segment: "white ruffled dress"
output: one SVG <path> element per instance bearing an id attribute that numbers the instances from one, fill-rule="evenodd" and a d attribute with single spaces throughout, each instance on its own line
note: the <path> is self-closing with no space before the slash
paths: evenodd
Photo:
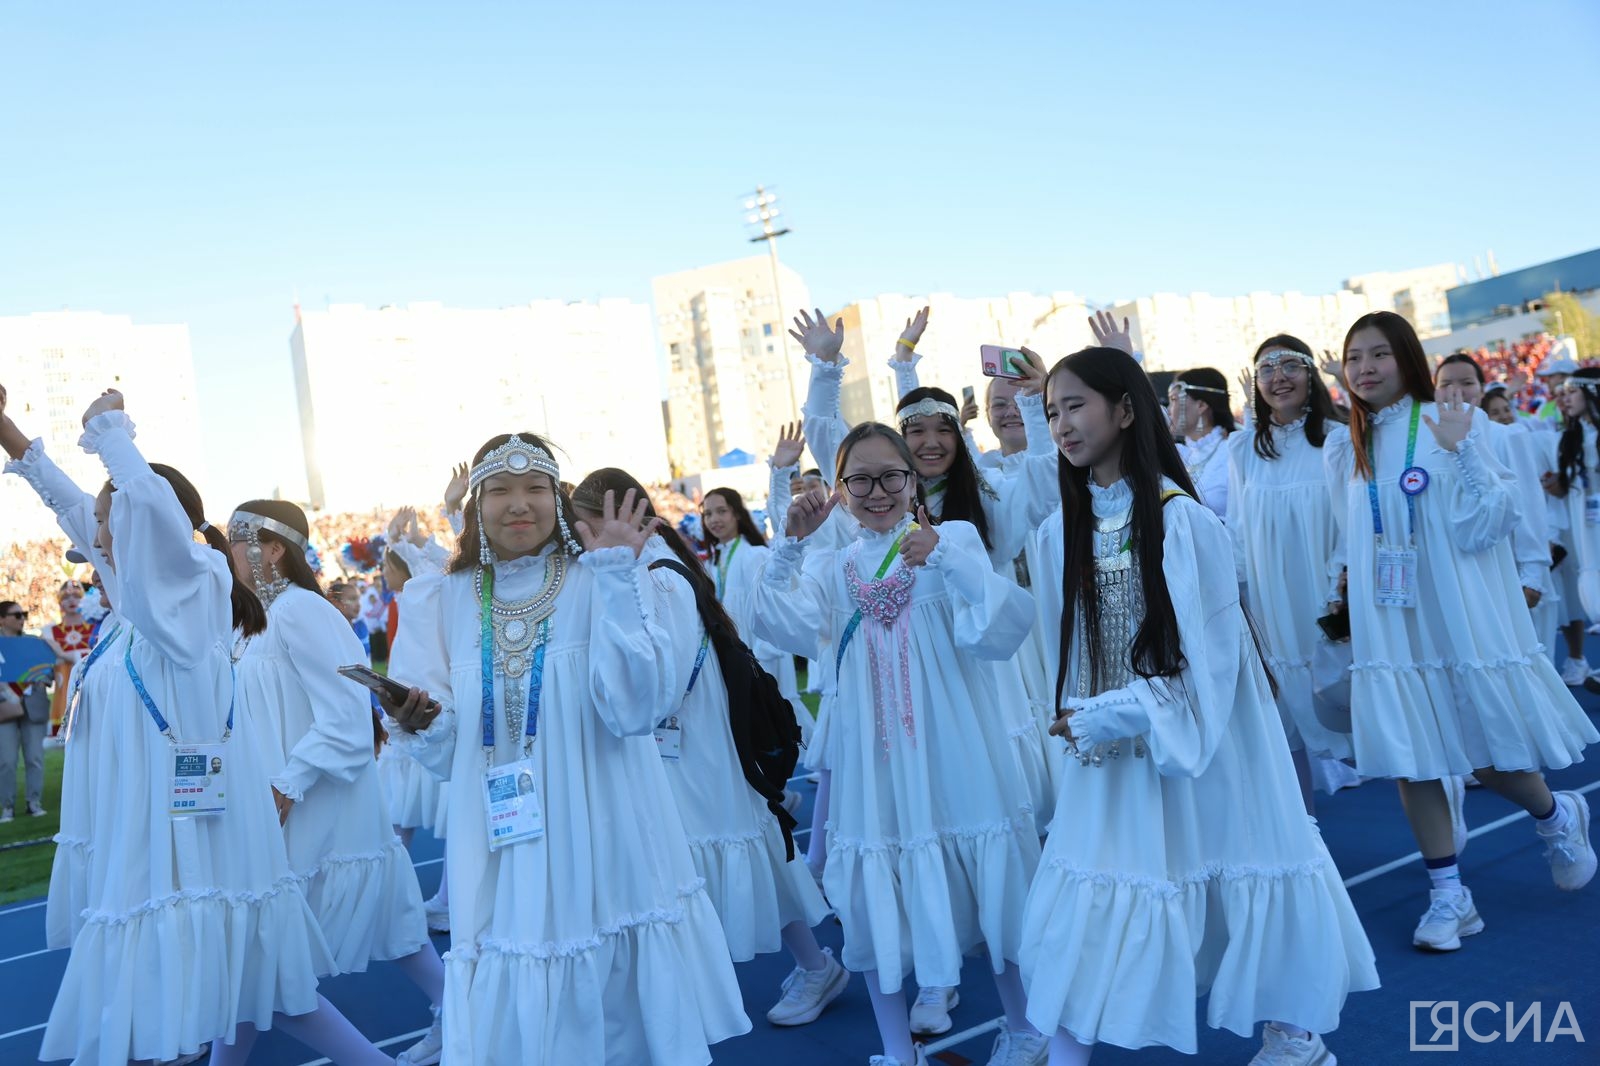
<path id="1" fill-rule="evenodd" d="M 1054 826 L 1026 903 L 1021 964 L 1030 1022 L 1047 1034 L 1063 1027 L 1078 1039 L 1134 1048 L 1160 1044 L 1191 1054 L 1196 1051 L 1195 998 L 1208 993 L 1206 1024 L 1248 1036 L 1263 1019 L 1281 1021 L 1321 1033 L 1335 1029 L 1347 993 L 1379 986 L 1371 949 L 1336 868 L 1304 808 L 1277 710 L 1238 603 L 1234 573 L 1215 562 L 1231 555 L 1230 537 L 1215 514 L 1185 495 L 1164 505 L 1163 572 L 1177 616 L 1184 669 L 1176 684 L 1146 680 L 1068 703 L 1080 749 L 1121 741 L 1122 754 L 1097 766 L 1066 759 Z M 1058 514 L 1041 527 L 1038 544 L 1048 571 L 1035 583 L 1041 623 L 1052 636 L 1060 634 L 1063 525 Z M 1092 485 L 1095 515 L 1107 517 L 1127 508 L 1133 491 L 1125 481 L 1104 491 Z M 1138 738 L 1148 753 L 1135 756 L 1129 738 Z"/>
<path id="2" fill-rule="evenodd" d="M 272 785 L 294 802 L 282 830 L 290 862 L 332 951 L 337 972 L 364 972 L 370 960 L 395 960 L 420 950 L 429 940 L 419 885 L 407 851 L 394 834 L 383 797 L 372 747 L 371 703 L 367 690 L 337 673 L 338 667 L 367 661 L 359 640 L 341 613 L 321 595 L 293 585 L 271 602 L 266 632 L 234 643 L 240 714 L 250 718 Z"/>
<path id="3" fill-rule="evenodd" d="M 444 839 L 447 831 L 449 790 L 446 783 L 424 769 L 415 761 L 392 744 L 385 744 L 379 755 L 378 767 L 391 823 L 398 828 L 424 828 L 438 839 Z M 411 602 L 429 597 L 428 587 L 443 579 L 443 571 L 418 575 L 414 567 L 413 575 L 397 596 L 399 607 L 397 612 L 398 628 L 403 632 L 406 626 L 425 624 L 429 619 L 417 617 L 409 608 Z M 406 665 L 397 658 L 407 642 L 391 639 L 388 673 L 405 673 Z"/>
<path id="4" fill-rule="evenodd" d="M 719 599 L 762 666 L 777 681 L 780 693 L 789 700 L 802 734 L 802 747 L 810 746 L 815 728 L 815 720 L 800 698 L 793 655 L 750 635 L 753 592 L 771 548 L 741 539 L 730 553 L 729 546 L 723 546 L 721 560 L 714 556 L 705 566 L 716 585 Z M 786 509 L 789 501 L 785 495 L 781 505 Z"/>
<path id="5" fill-rule="evenodd" d="M 1229 527 L 1235 549 L 1236 577 L 1245 588 L 1248 606 L 1263 639 L 1268 664 L 1278 684 L 1277 707 L 1291 749 L 1342 760 L 1352 755 L 1350 736 L 1323 727 L 1314 711 L 1312 657 L 1323 636 L 1316 620 L 1327 612 L 1327 567 L 1338 546 L 1339 527 L 1330 495 L 1322 448 L 1312 444 L 1305 434 L 1305 418 L 1269 429 L 1278 457 L 1269 461 L 1256 453 L 1254 428 L 1236 433 L 1227 441 Z M 1349 435 L 1345 427 L 1329 423 L 1323 447 Z"/>
<path id="6" fill-rule="evenodd" d="M 1380 606 L 1375 601 L 1376 549 L 1367 480 L 1358 477 L 1348 437 L 1323 449 L 1332 480 L 1344 487 L 1335 504 L 1343 518 L 1353 656 L 1351 695 L 1354 747 L 1358 771 L 1365 776 L 1432 780 L 1489 767 L 1505 770 L 1558 769 L 1581 759 L 1583 748 L 1600 737 L 1561 679 L 1534 633 L 1509 539 L 1520 518 L 1510 474 L 1483 445 L 1488 418 L 1477 410 L 1471 432 L 1452 455 L 1439 448 L 1425 422 L 1419 426 L 1414 463 L 1429 473 L 1428 487 L 1415 498 L 1418 593 L 1416 608 Z M 1371 417 L 1376 446 L 1375 478 L 1386 546 L 1404 547 L 1408 522 L 1406 497 L 1400 488 L 1412 401 L 1408 396 Z M 1426 403 L 1423 415 L 1437 419 L 1435 404 Z M 1334 558 L 1329 574 L 1336 577 L 1341 560 Z"/>
<path id="7" fill-rule="evenodd" d="M 193 539 L 194 530 L 167 482 L 154 473 L 133 444 L 133 425 L 123 412 L 113 410 L 90 419 L 83 437 L 84 450 L 100 455 L 116 487 L 110 519 L 117 569 L 112 598 L 126 626 L 88 677 L 78 709 L 73 773 L 87 775 L 87 790 L 74 782 L 64 790 L 92 807 L 77 823 L 91 833 L 86 870 L 71 891 L 82 895 L 84 908 L 41 1046 L 41 1058 L 120 1066 L 137 1059 L 169 1060 L 231 1033 L 243 1021 L 268 1029 L 274 1013 L 305 1014 L 317 1006 L 316 975 L 332 965 L 320 932 L 286 860 L 266 776 L 249 723 L 239 714 L 223 755 L 228 773 L 227 810 L 207 818 L 169 815 L 173 743 L 157 729 L 127 669 L 128 660 L 179 744 L 221 742 L 234 695 L 229 658 L 232 574 L 227 558 Z"/>
<path id="8" fill-rule="evenodd" d="M 861 622 L 839 665 L 831 725 L 818 737 L 833 775 L 825 890 L 844 927 L 843 964 L 853 972 L 877 971 L 881 989 L 893 993 L 912 972 L 922 987 L 958 985 L 963 955 L 982 949 L 996 973 L 1019 958 L 1021 905 L 1038 860 L 1038 839 L 1005 714 L 998 707 L 994 664 L 1012 657 L 1031 625 L 1032 600 L 1014 583 L 994 575 L 975 530 L 965 522 L 940 524 L 940 542 L 910 589 L 906 644 L 871 619 Z M 786 540 L 775 547 L 756 593 L 755 634 L 798 654 L 814 646 L 819 633 L 836 649 L 857 607 L 847 585 L 846 562 L 854 555 L 858 572 L 868 581 L 908 522 L 885 534 L 862 529 L 850 548 L 807 550 L 805 541 Z M 870 645 L 882 637 L 878 678 L 872 674 Z M 895 581 L 905 565 L 897 556 L 885 580 Z"/>
<path id="9" fill-rule="evenodd" d="M 1564 500 L 1567 516 L 1567 524 L 1576 556 L 1576 585 L 1579 611 L 1569 613 L 1570 617 L 1600 618 L 1600 455 L 1597 451 L 1597 430 L 1586 420 L 1582 423 L 1583 441 L 1582 454 L 1583 470 L 1568 491 Z M 1589 497 L 1596 497 L 1596 515 L 1591 521 L 1586 512 Z"/>
<path id="10" fill-rule="evenodd" d="M 1229 444 L 1231 437 L 1239 434 L 1225 434 L 1221 426 L 1216 426 L 1198 441 L 1183 440 L 1178 443 L 1178 450 L 1203 504 L 1225 521 L 1230 521 Z"/>
<path id="11" fill-rule="evenodd" d="M 653 735 L 654 727 L 682 698 L 693 663 L 680 660 L 645 563 L 621 546 L 585 554 L 570 564 L 552 618 L 531 760 L 545 825 L 543 836 L 490 852 L 483 797 L 482 693 L 479 605 L 471 571 L 450 574 L 411 604 L 399 637 L 403 681 L 428 690 L 444 709 L 425 732 L 411 735 L 392 727 L 392 742 L 450 781 L 448 857 L 453 948 L 447 956 L 443 1066 L 509 1066 L 526 1063 L 582 1063 L 586 1066 L 706 1066 L 709 1045 L 749 1030 L 721 925 L 692 860 Z M 495 563 L 495 594 L 506 601 L 533 596 L 544 582 L 545 555 Z M 523 738 L 507 736 L 503 673 L 496 669 L 491 684 L 495 764 L 523 758 Z"/>
<path id="12" fill-rule="evenodd" d="M 797 920 L 814 927 L 830 912 L 805 862 L 802 848 L 791 861 L 777 819 L 744 778 L 729 721 L 728 693 L 714 648 L 707 646 L 700 672 L 671 717 L 679 730 L 680 754 L 675 760 L 663 756 L 663 765 L 687 838 L 694 864 L 721 921 L 733 962 L 742 962 L 781 949 L 781 928 Z M 692 591 L 680 574 L 664 568 L 652 571 L 652 582 L 664 607 L 672 613 L 666 629 L 674 638 L 674 656 L 691 664 L 699 659 L 704 632 Z M 650 560 L 675 558 L 657 537 L 646 551 Z"/>

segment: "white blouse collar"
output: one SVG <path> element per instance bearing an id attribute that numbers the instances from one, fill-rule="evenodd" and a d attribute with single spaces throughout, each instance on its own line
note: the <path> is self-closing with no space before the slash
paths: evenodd
<path id="1" fill-rule="evenodd" d="M 1098 517 L 1109 517 L 1120 514 L 1128 509 L 1132 502 L 1133 490 L 1130 482 L 1125 477 L 1108 487 L 1099 486 L 1092 478 L 1088 481 L 1093 513 Z"/>
<path id="2" fill-rule="evenodd" d="M 1370 420 L 1374 425 L 1382 425 L 1409 417 L 1414 401 L 1410 395 L 1406 395 L 1394 403 L 1372 414 Z"/>

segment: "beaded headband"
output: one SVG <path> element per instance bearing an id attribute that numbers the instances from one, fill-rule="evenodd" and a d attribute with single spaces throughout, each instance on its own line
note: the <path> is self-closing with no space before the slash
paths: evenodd
<path id="1" fill-rule="evenodd" d="M 1257 364 L 1270 360 L 1288 360 L 1302 363 L 1309 367 L 1314 365 L 1313 359 L 1304 353 L 1285 348 L 1275 348 L 1262 353 L 1256 360 Z"/>
<path id="2" fill-rule="evenodd" d="M 481 483 L 490 477 L 503 473 L 521 475 L 534 471 L 544 472 L 559 484 L 560 478 L 559 467 L 552 455 L 536 445 L 524 441 L 514 433 L 506 442 L 486 455 L 483 460 L 472 468 L 469 477 L 469 489 L 475 490 Z"/>
<path id="3" fill-rule="evenodd" d="M 952 405 L 930 397 L 918 401 L 899 410 L 897 416 L 902 427 L 911 420 L 920 417 L 939 415 L 946 417 L 959 424 L 960 417 L 957 409 Z"/>
<path id="4" fill-rule="evenodd" d="M 228 534 L 230 541 L 244 541 L 250 539 L 252 532 L 258 534 L 262 531 L 273 533 L 305 552 L 309 552 L 311 547 L 306 536 L 292 527 L 269 517 L 242 510 L 235 512 L 229 523 Z"/>
<path id="5" fill-rule="evenodd" d="M 1227 390 L 1218 388 L 1193 385 L 1179 381 L 1174 381 L 1168 388 L 1177 388 L 1186 394 L 1191 392 L 1210 393 L 1225 396 L 1227 395 Z"/>

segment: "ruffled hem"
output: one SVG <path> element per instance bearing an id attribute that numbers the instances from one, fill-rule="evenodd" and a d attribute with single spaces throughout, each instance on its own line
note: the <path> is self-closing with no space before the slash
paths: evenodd
<path id="1" fill-rule="evenodd" d="M 798 851 L 795 861 L 788 862 L 781 832 L 772 816 L 765 817 L 763 830 L 741 837 L 698 838 L 689 840 L 691 858 L 722 926 L 732 960 L 737 963 L 782 949 L 781 928 L 798 919 L 809 927 L 820 923 L 830 911 Z"/>
<path id="2" fill-rule="evenodd" d="M 1485 766 L 1508 771 L 1559 769 L 1582 760 L 1582 750 L 1600 736 L 1547 659 L 1515 654 L 1494 660 L 1431 660 L 1401 664 L 1372 660 L 1355 663 L 1350 678 L 1355 767 L 1363 776 L 1425 780 L 1467 774 Z"/>
<path id="3" fill-rule="evenodd" d="M 366 854 L 324 857 L 314 868 L 295 872 L 310 907 L 327 939 L 335 968 L 327 973 L 364 973 L 369 962 L 401 958 L 422 948 L 429 940 L 420 890 L 407 850 L 392 836 L 389 845 L 379 851 Z"/>
<path id="4" fill-rule="evenodd" d="M 1022 907 L 1038 861 L 1039 847 L 1031 810 L 1022 806 L 1014 817 L 979 826 L 944 829 L 912 838 L 871 840 L 831 835 L 824 879 L 826 892 L 844 928 L 843 965 L 855 972 L 877 970 L 883 991 L 893 993 L 913 971 L 920 986 L 957 986 L 964 955 L 983 949 L 996 973 L 1019 958 Z"/>
<path id="5" fill-rule="evenodd" d="M 286 878 L 259 893 L 212 891 L 178 893 L 122 913 L 92 915 L 74 940 L 66 971 L 49 1018 L 40 1054 L 42 1060 L 73 1059 L 86 1062 L 166 1061 L 232 1032 L 236 1024 L 247 1021 L 262 1029 L 271 1028 L 273 1013 L 303 1014 L 317 1007 L 316 975 L 332 965 L 313 917 L 293 878 Z"/>
<path id="6" fill-rule="evenodd" d="M 1348 992 L 1378 988 L 1374 956 L 1334 865 L 1319 842 L 1320 859 L 1278 866 L 1211 865 L 1172 880 L 1079 869 L 1058 858 L 1042 866 L 1029 894 L 1023 925 L 1022 972 L 1028 991 L 1028 1020 L 1047 1033 L 1063 1027 L 1081 1040 L 1108 1043 L 1132 1049 L 1161 1044 L 1192 1055 L 1196 1050 L 1195 1000 L 1208 992 L 1207 1025 L 1250 1037 L 1257 1022 L 1276 1019 L 1320 1033 L 1335 1030 Z"/>
<path id="7" fill-rule="evenodd" d="M 518 1066 L 526 1062 L 583 1063 L 599 1066 L 704 1066 L 711 1061 L 709 1045 L 751 1030 L 716 916 L 699 880 L 682 887 L 673 905 L 622 918 L 589 937 L 531 945 L 494 937 L 446 954 L 446 1013 L 461 1022 L 445 1029 L 444 1066 Z"/>
<path id="8" fill-rule="evenodd" d="M 69 948 L 83 924 L 83 916 L 89 905 L 88 887 L 93 848 L 88 840 L 58 834 L 54 839 L 57 847 L 53 860 L 46 906 L 46 946 L 54 950 Z"/>

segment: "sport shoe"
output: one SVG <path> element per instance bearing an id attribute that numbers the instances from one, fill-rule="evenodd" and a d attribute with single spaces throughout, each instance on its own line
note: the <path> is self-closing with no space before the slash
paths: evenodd
<path id="1" fill-rule="evenodd" d="M 1460 777 L 1447 776 L 1441 780 L 1445 792 L 1451 820 L 1453 846 L 1455 855 L 1459 858 L 1468 842 L 1468 831 L 1464 819 L 1465 785 Z"/>
<path id="2" fill-rule="evenodd" d="M 1037 1033 L 1012 1031 L 1003 1024 L 994 1044 L 987 1066 L 1047 1066 L 1049 1051 L 1049 1038 Z"/>
<path id="3" fill-rule="evenodd" d="M 1337 1059 L 1325 1046 L 1319 1035 L 1313 1033 L 1304 1039 L 1289 1035 L 1270 1023 L 1263 1026 L 1263 1047 L 1250 1062 L 1249 1066 L 1336 1066 Z"/>
<path id="4" fill-rule="evenodd" d="M 782 805 L 791 817 L 796 816 L 803 802 L 803 798 L 799 792 L 791 789 L 785 789 Z"/>
<path id="5" fill-rule="evenodd" d="M 432 1066 L 440 1061 L 442 1054 L 442 1014 L 435 1010 L 431 1027 L 424 1037 L 397 1057 L 395 1066 Z"/>
<path id="6" fill-rule="evenodd" d="M 1557 804 L 1566 807 L 1569 816 L 1565 830 L 1558 833 L 1544 833 L 1536 824 L 1536 830 L 1546 845 L 1545 856 L 1550 865 L 1553 879 L 1559 889 L 1570 891 L 1581 889 L 1594 877 L 1596 870 L 1596 854 L 1589 837 L 1590 811 L 1585 798 L 1579 792 L 1555 792 L 1554 797 Z"/>
<path id="7" fill-rule="evenodd" d="M 1455 951 L 1461 947 L 1461 937 L 1474 935 L 1483 931 L 1484 923 L 1475 908 L 1470 891 L 1464 887 L 1459 890 L 1430 890 L 1430 906 L 1414 932 L 1413 946 L 1435 951 Z"/>
<path id="8" fill-rule="evenodd" d="M 1561 678 L 1564 684 L 1570 687 L 1580 687 L 1591 673 L 1591 669 L 1586 659 L 1576 659 L 1568 657 L 1564 662 L 1561 671 Z"/>
<path id="9" fill-rule="evenodd" d="M 448 904 L 439 901 L 437 895 L 424 902 L 424 911 L 428 929 L 430 933 L 449 933 L 450 927 Z"/>
<path id="10" fill-rule="evenodd" d="M 926 1057 L 926 1053 L 921 1045 L 915 1045 L 914 1059 L 912 1063 L 905 1063 L 898 1059 L 887 1055 L 874 1055 L 869 1058 L 868 1066 L 929 1066 L 929 1061 Z"/>
<path id="11" fill-rule="evenodd" d="M 910 1027 L 913 1034 L 922 1035 L 941 1035 L 953 1028 L 950 1013 L 960 1002 L 958 989 L 951 987 L 930 987 L 921 988 L 909 1013 Z"/>
<path id="12" fill-rule="evenodd" d="M 6 807 L 0 810 L 0 823 L 8 823 L 14 821 L 14 810 L 10 807 Z"/>
<path id="13" fill-rule="evenodd" d="M 778 1026 L 795 1026 L 807 1024 L 815 1020 L 826 1007 L 844 991 L 849 979 L 848 971 L 834 958 L 831 949 L 824 949 L 826 964 L 822 970 L 812 971 L 797 966 L 783 982 L 781 999 L 766 1013 L 769 1023 Z"/>
<path id="14" fill-rule="evenodd" d="M 41 817 L 48 813 L 38 802 L 29 801 L 27 804 L 27 814 L 32 817 Z"/>

